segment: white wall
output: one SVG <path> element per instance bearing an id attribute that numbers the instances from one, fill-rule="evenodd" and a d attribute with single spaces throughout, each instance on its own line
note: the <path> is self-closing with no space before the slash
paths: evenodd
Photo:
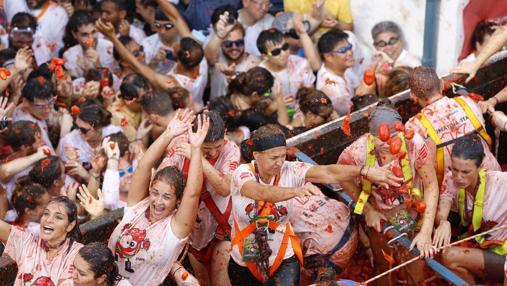
<path id="1" fill-rule="evenodd" d="M 371 28 L 380 21 L 389 20 L 396 22 L 402 28 L 410 52 L 422 58 L 424 33 L 424 21 L 426 4 L 426 0 L 350 0 L 353 14 L 354 24 L 354 32 L 369 55 L 373 50 L 371 34 Z M 440 76 L 446 73 L 457 64 L 457 58 L 460 53 L 463 41 L 463 35 L 462 12 L 469 0 L 439 0 L 440 4 L 437 51 L 437 72 Z"/>

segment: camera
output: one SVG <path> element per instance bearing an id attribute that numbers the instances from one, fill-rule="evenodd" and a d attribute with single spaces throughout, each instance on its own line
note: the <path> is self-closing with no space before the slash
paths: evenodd
<path id="1" fill-rule="evenodd" d="M 8 127 L 8 126 L 11 121 L 11 120 L 6 117 L 4 117 L 0 119 L 0 130 L 2 130 Z"/>

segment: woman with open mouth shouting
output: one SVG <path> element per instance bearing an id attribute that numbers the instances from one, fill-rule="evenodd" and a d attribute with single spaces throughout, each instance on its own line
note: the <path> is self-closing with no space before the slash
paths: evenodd
<path id="1" fill-rule="evenodd" d="M 209 128 L 209 118 L 205 115 L 200 115 L 194 126 L 196 132 L 192 131 L 192 122 L 194 117 L 188 109 L 184 110 L 179 109 L 169 123 L 166 129 L 149 148 L 142 158 L 133 176 L 128 195 L 127 203 L 122 220 L 113 232 L 109 240 L 109 247 L 114 253 L 119 269 L 119 273 L 130 281 L 134 285 L 160 285 L 168 275 L 173 265 L 184 246 L 193 227 L 197 214 L 201 187 L 203 182 L 202 157 L 200 149 Z M 191 154 L 188 180 L 185 186 L 182 172 L 175 167 L 165 167 L 155 173 L 152 178 L 151 171 L 157 161 L 162 156 L 173 139 L 188 131 L 188 140 L 191 146 Z M 177 266 L 174 272 L 182 268 Z"/>
<path id="2" fill-rule="evenodd" d="M 18 273 L 14 285 L 38 285 L 43 282 L 47 285 L 60 285 L 63 281 L 71 279 L 74 271 L 73 262 L 75 257 L 79 250 L 83 245 L 76 241 L 80 236 L 77 218 L 77 209 L 75 204 L 71 200 L 64 196 L 60 196 L 52 199 L 46 207 L 41 218 L 40 225 L 40 234 L 35 235 L 26 230 L 16 226 L 12 226 L 4 221 L 0 220 L 0 240 L 6 244 L 5 253 L 9 255 L 16 263 L 18 267 Z"/>

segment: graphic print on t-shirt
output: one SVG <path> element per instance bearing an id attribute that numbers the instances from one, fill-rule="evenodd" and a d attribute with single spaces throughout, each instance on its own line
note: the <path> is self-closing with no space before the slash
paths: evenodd
<path id="1" fill-rule="evenodd" d="M 146 230 L 142 230 L 137 228 L 131 228 L 131 224 L 126 224 L 123 229 L 122 233 L 119 237 L 116 243 L 115 248 L 115 260 L 118 261 L 118 257 L 124 259 L 125 259 L 125 270 L 131 273 L 136 272 L 132 268 L 131 262 L 131 258 L 135 256 L 142 249 L 146 252 L 150 247 L 150 242 L 148 238 L 146 238 Z"/>

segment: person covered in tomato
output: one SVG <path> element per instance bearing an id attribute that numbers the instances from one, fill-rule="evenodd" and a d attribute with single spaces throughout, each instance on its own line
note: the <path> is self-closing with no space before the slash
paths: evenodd
<path id="1" fill-rule="evenodd" d="M 499 226 L 504 226 L 507 221 L 507 210 L 504 205 L 507 198 L 507 173 L 499 171 L 487 170 L 482 167 L 482 163 L 485 158 L 484 146 L 480 137 L 474 135 L 465 137 L 456 142 L 453 148 L 451 156 L 451 171 L 446 174 L 442 188 L 436 222 L 438 226 L 435 231 L 433 239 L 435 247 L 441 247 L 451 242 L 451 225 L 448 219 L 451 210 L 457 210 L 460 218 L 459 227 L 464 238 L 469 236 L 486 231 Z M 473 286 L 476 285 L 477 278 L 482 278 L 486 281 L 493 283 L 501 283 L 504 279 L 503 267 L 506 260 L 507 248 L 507 232 L 504 228 L 469 241 L 468 246 L 453 246 L 444 250 L 442 254 L 443 264 Z"/>
<path id="2" fill-rule="evenodd" d="M 441 83 L 435 71 L 429 67 L 421 66 L 412 70 L 409 75 L 409 85 L 411 92 L 411 99 L 415 101 L 422 109 L 420 113 L 409 120 L 406 124 L 406 129 L 412 129 L 425 139 L 431 154 L 436 154 L 436 168 L 439 185 L 441 185 L 444 174 L 450 170 L 451 162 L 451 155 L 453 144 L 457 139 L 477 132 L 482 138 L 486 158 L 483 162 L 483 167 L 488 170 L 500 170 L 500 166 L 490 149 L 491 139 L 485 129 L 485 122 L 480 107 L 477 102 L 480 98 L 474 98 L 473 94 L 461 95 L 451 98 L 442 94 Z"/>
<path id="3" fill-rule="evenodd" d="M 189 256 L 198 278 L 205 285 L 229 285 L 229 278 L 226 271 L 229 258 L 231 228 L 229 221 L 232 205 L 229 188 L 232 174 L 239 164 L 240 154 L 238 146 L 225 138 L 225 126 L 223 120 L 217 112 L 211 111 L 206 113 L 210 120 L 210 127 L 201 149 L 204 155 L 203 168 L 205 183 L 202 188 L 203 192 L 200 203 L 197 218 L 190 239 L 191 246 Z M 184 175 L 188 177 L 189 160 L 191 155 L 189 143 L 184 140 L 178 142 L 168 150 L 167 155 L 160 167 L 175 166 L 182 170 Z M 198 269 L 207 269 L 211 272 L 201 271 Z"/>
<path id="4" fill-rule="evenodd" d="M 77 207 L 70 199 L 64 196 L 60 196 L 50 200 L 43 212 L 40 222 L 40 234 L 32 234 L 27 230 L 18 226 L 13 226 L 1 220 L 0 221 L 0 241 L 6 245 L 5 254 L 9 255 L 16 263 L 18 268 L 18 273 L 13 285 L 61 285 L 65 281 L 72 278 L 74 268 L 73 263 L 74 259 L 82 245 L 76 241 L 80 235 L 77 218 Z"/>
<path id="5" fill-rule="evenodd" d="M 208 131 L 209 125 L 209 118 L 201 115 L 197 121 L 197 128 L 195 132 L 190 129 L 193 118 L 189 110 L 178 110 L 163 134 L 159 136 L 146 152 L 135 171 L 128 194 L 127 205 L 122 219 L 111 235 L 107 246 L 114 252 L 115 259 L 119 266 L 119 273 L 126 278 L 134 285 L 160 285 L 168 275 L 176 260 L 187 241 L 197 215 L 201 188 L 203 183 L 202 158 L 201 146 Z M 181 171 L 174 167 L 166 167 L 154 173 L 152 178 L 151 171 L 157 161 L 163 154 L 173 139 L 187 131 L 191 152 L 188 174 L 189 179 L 185 185 Z"/>
<path id="6" fill-rule="evenodd" d="M 304 258 L 304 267 L 302 273 L 302 285 L 306 285 L 314 283 L 320 283 L 324 281 L 336 281 L 341 273 L 347 266 L 356 250 L 358 242 L 358 231 L 348 206 L 341 202 L 322 195 L 301 198 L 294 198 L 293 203 L 293 220 L 291 220 L 296 234 L 300 240 Z"/>
<path id="7" fill-rule="evenodd" d="M 119 271 L 112 252 L 104 243 L 98 242 L 92 242 L 82 247 L 76 256 L 73 263 L 75 270 L 73 273 L 72 281 L 74 286 L 131 286 L 130 282 L 119 275 Z"/>
<path id="8" fill-rule="evenodd" d="M 300 243 L 289 220 L 295 219 L 294 214 L 294 203 L 292 199 L 296 197 L 303 198 L 314 195 L 322 195 L 319 189 L 311 183 L 335 183 L 368 174 L 368 179 L 386 186 L 391 185 L 399 186 L 400 179 L 395 176 L 386 168 L 338 165 L 315 166 L 302 162 L 291 162 L 285 161 L 287 151 L 285 134 L 275 125 L 265 125 L 255 131 L 251 142 L 253 149 L 254 160 L 247 164 L 240 165 L 232 175 L 231 190 L 233 205 L 233 222 L 231 259 L 228 270 L 232 285 L 299 285 L 300 264 L 303 258 Z"/>
<path id="9" fill-rule="evenodd" d="M 421 137 L 409 129 L 405 129 L 401 121 L 401 117 L 397 112 L 386 105 L 376 107 L 369 117 L 369 132 L 363 135 L 343 151 L 338 160 L 339 164 L 362 166 L 389 166 L 395 175 L 403 180 L 403 184 L 396 188 L 386 188 L 371 183 L 370 174 L 365 175 L 362 180 L 349 180 L 340 184 L 346 191 L 356 201 L 355 214 L 364 214 L 367 227 L 366 231 L 369 236 L 375 262 L 375 267 L 379 273 L 386 270 L 390 267 L 384 253 L 391 255 L 386 240 L 382 234 L 384 222 L 388 222 L 401 232 L 407 233 L 413 240 L 412 247 L 416 246 L 423 256 L 431 256 L 434 252 L 431 240 L 434 220 L 438 202 L 438 185 L 433 165 L 430 159 L 429 148 Z M 408 277 L 402 277 L 412 286 L 424 280 L 422 269 L 423 263 L 412 263 L 408 268 Z M 406 250 L 396 248 L 396 253 L 400 253 L 400 257 L 395 257 L 399 260 L 408 255 Z M 380 285 L 388 285 L 394 277 L 383 277 Z M 419 230 L 417 219 L 422 221 Z"/>

